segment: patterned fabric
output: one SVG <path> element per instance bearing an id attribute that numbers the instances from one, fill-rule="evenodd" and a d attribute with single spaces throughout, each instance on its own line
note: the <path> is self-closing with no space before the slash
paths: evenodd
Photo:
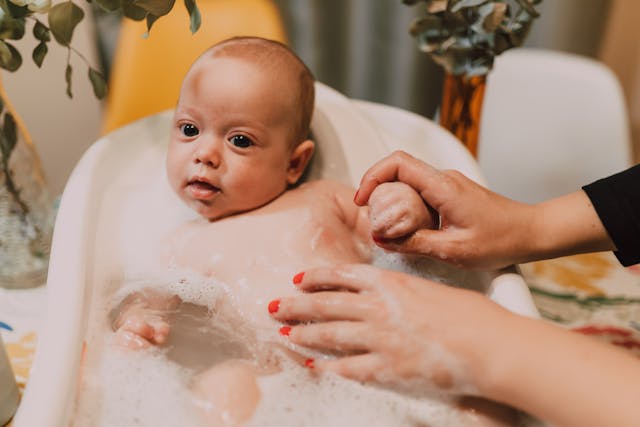
<path id="1" fill-rule="evenodd" d="M 521 269 L 533 295 L 535 303 L 543 318 L 559 324 L 565 327 L 624 348 L 640 357 L 640 265 L 623 268 L 611 252 L 599 253 L 580 255 L 521 265 Z"/>

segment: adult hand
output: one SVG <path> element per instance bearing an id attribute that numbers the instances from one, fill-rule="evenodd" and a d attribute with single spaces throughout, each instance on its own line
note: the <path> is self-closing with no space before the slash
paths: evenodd
<path id="1" fill-rule="evenodd" d="M 457 171 L 449 170 L 440 171 L 404 152 L 395 152 L 370 168 L 364 175 L 354 201 L 361 206 L 367 204 L 372 193 L 383 183 L 398 181 L 408 184 L 440 215 L 440 230 L 423 228 L 403 239 L 376 242 L 379 246 L 393 251 L 430 256 L 453 264 L 470 268 L 486 269 L 504 267 L 525 258 L 530 253 L 525 243 L 532 233 L 533 210 L 531 206 L 513 201 L 497 194 L 474 182 Z"/>
<path id="2" fill-rule="evenodd" d="M 331 371 L 359 381 L 374 382 L 406 391 L 421 392 L 435 389 L 448 392 L 474 394 L 478 388 L 477 378 L 486 375 L 488 364 L 492 362 L 491 351 L 502 347 L 493 343 L 505 338 L 496 332 L 514 316 L 479 293 L 450 287 L 410 275 L 378 269 L 367 265 L 345 265 L 340 267 L 311 269 L 305 272 L 298 285 L 306 293 L 282 298 L 279 302 L 270 304 L 270 311 L 275 319 L 293 324 L 280 331 L 295 344 L 330 352 L 340 352 L 342 357 L 313 361 L 314 370 Z"/>
<path id="3" fill-rule="evenodd" d="M 457 171 L 448 170 L 440 171 L 404 152 L 395 152 L 372 167 L 364 175 L 354 200 L 357 205 L 366 205 L 372 193 L 381 183 L 399 181 L 410 185 L 426 203 L 437 211 L 440 217 L 440 230 L 423 228 L 405 238 L 389 241 L 375 241 L 378 245 L 388 250 L 425 255 L 468 268 L 493 269 L 512 264 L 581 253 L 616 249 L 587 196 L 582 190 L 534 205 L 520 203 L 501 196 L 472 181 Z"/>
<path id="4" fill-rule="evenodd" d="M 480 396 L 517 407 L 553 425 L 589 427 L 608 425 L 629 427 L 638 425 L 637 401 L 640 394 L 640 368 L 637 359 L 630 353 L 549 323 L 512 314 L 478 293 L 451 287 L 401 273 L 381 270 L 368 265 L 347 265 L 309 270 L 293 279 L 305 293 L 270 302 L 270 311 L 276 320 L 291 323 L 280 330 L 292 343 L 339 354 L 336 358 L 317 360 L 309 363 L 316 371 L 330 371 L 360 381 L 377 383 L 417 394 L 433 388 L 450 393 Z"/>

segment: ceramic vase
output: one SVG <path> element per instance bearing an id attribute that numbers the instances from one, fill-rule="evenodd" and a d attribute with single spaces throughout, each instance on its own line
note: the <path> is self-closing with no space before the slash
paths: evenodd
<path id="1" fill-rule="evenodd" d="M 456 75 L 446 72 L 444 82 L 440 108 L 440 116 L 439 123 L 457 137 L 467 148 L 475 158 L 477 158 L 478 148 L 478 140 L 482 107 L 486 82 L 486 75 L 469 76 L 464 74 Z"/>
<path id="2" fill-rule="evenodd" d="M 11 104 L 0 81 L 0 287 L 9 288 L 26 288 L 44 284 L 46 277 L 53 224 L 53 207 L 48 191 L 37 151 L 24 125 Z"/>

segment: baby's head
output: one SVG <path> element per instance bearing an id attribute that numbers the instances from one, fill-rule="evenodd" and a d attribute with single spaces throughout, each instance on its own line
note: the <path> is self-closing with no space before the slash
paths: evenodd
<path id="1" fill-rule="evenodd" d="M 313 153 L 314 143 L 308 139 L 310 122 L 314 103 L 314 78 L 302 61 L 285 46 L 277 42 L 253 37 L 232 38 L 214 45 L 197 59 L 184 78 L 175 112 L 167 158 L 167 171 L 170 184 L 184 202 L 204 217 L 213 220 L 260 207 L 270 202 L 299 180 Z"/>

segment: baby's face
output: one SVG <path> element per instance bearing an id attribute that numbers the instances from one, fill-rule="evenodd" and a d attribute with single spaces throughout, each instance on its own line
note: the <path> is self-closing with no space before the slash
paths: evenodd
<path id="1" fill-rule="evenodd" d="M 226 57 L 201 59 L 191 70 L 184 81 L 174 118 L 167 160 L 167 171 L 170 184 L 183 201 L 202 216 L 212 220 L 260 207 L 281 194 L 287 187 L 287 173 L 291 151 L 292 124 L 295 117 L 295 107 L 291 100 L 292 92 L 285 79 L 269 76 L 249 61 Z"/>

